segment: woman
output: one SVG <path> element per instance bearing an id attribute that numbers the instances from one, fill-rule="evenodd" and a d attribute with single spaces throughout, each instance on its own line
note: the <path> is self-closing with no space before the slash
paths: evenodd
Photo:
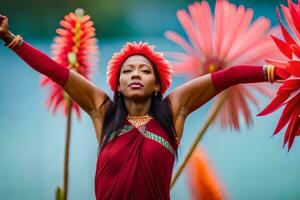
<path id="1" fill-rule="evenodd" d="M 146 43 L 127 43 L 120 52 L 114 55 L 109 63 L 107 75 L 109 85 L 114 92 L 113 100 L 102 90 L 75 72 L 58 64 L 43 53 L 28 44 L 19 36 L 13 35 L 8 29 L 8 18 L 0 15 L 0 37 L 6 44 L 11 49 L 34 69 L 47 76 L 61 86 L 80 106 L 92 119 L 100 149 L 98 157 L 95 178 L 95 193 L 97 199 L 169 199 L 170 183 L 174 161 L 177 155 L 177 147 L 182 136 L 185 120 L 188 115 L 200 107 L 220 92 L 236 84 L 260 82 L 273 82 L 279 79 L 287 78 L 278 75 L 278 69 L 271 65 L 259 66 L 235 66 L 194 79 L 175 89 L 163 99 L 163 95 L 171 83 L 171 67 L 163 56 Z"/>

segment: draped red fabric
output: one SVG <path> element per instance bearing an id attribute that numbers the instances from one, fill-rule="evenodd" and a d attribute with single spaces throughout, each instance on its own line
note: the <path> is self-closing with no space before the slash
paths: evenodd
<path id="1" fill-rule="evenodd" d="M 172 143 L 167 134 L 157 121 L 153 118 L 142 128 L 138 129 L 134 127 L 130 130 L 112 139 L 99 153 L 97 161 L 95 179 L 95 194 L 97 200 L 103 199 L 108 200 L 139 199 L 148 200 L 170 199 L 170 184 L 173 166 L 175 157 L 164 145 L 150 138 L 145 137 L 144 132 L 150 132 L 162 138 L 170 144 Z M 130 125 L 129 121 L 125 120 L 123 125 Z"/>

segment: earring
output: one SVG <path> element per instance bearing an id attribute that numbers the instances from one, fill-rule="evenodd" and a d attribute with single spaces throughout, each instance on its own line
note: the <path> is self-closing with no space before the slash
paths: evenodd
<path id="1" fill-rule="evenodd" d="M 118 88 L 117 93 L 118 91 L 118 96 L 120 97 L 122 92 L 121 88 L 120 91 Z"/>

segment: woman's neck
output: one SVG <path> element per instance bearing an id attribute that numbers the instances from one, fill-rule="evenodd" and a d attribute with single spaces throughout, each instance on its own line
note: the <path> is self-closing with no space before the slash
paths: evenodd
<path id="1" fill-rule="evenodd" d="M 124 101 L 125 105 L 129 115 L 134 116 L 142 116 L 148 114 L 149 114 L 151 103 L 151 98 L 146 99 L 148 100 L 136 102 L 125 98 Z"/>

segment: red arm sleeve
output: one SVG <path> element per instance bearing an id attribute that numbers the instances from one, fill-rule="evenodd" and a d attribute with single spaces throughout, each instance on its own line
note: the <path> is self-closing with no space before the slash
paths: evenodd
<path id="1" fill-rule="evenodd" d="M 269 81 L 265 79 L 263 70 L 263 66 L 258 66 L 243 65 L 239 66 L 235 66 L 227 68 L 226 69 L 215 72 L 212 73 L 211 76 L 214 88 L 215 88 L 216 93 L 219 93 L 224 90 L 232 86 L 243 83 L 254 83 L 261 82 L 265 82 Z"/>
<path id="2" fill-rule="evenodd" d="M 13 49 L 14 52 L 21 58 L 31 67 L 35 70 L 45 75 L 61 86 L 64 86 L 67 81 L 69 74 L 69 69 L 60 65 L 49 57 L 44 53 L 30 45 L 26 42 L 25 41 L 20 45 Z"/>

